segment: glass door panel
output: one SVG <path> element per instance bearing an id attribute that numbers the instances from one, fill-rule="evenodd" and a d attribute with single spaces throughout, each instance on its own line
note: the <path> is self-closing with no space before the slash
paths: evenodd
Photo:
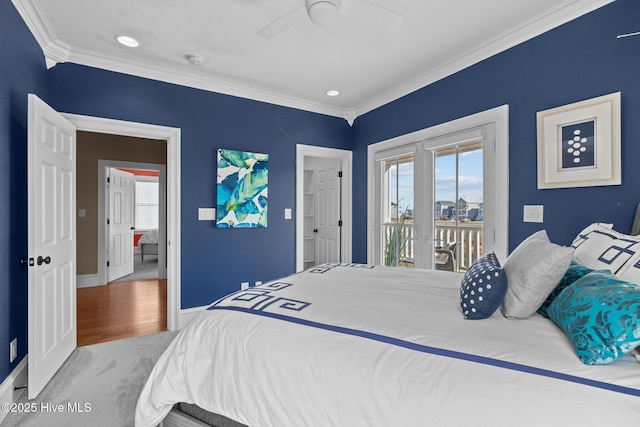
<path id="1" fill-rule="evenodd" d="M 451 271 L 466 271 L 482 254 L 483 219 L 483 145 L 480 141 L 461 145 L 457 145 L 439 149 L 434 152 L 434 252 L 436 269 Z"/>
<path id="2" fill-rule="evenodd" d="M 382 226 L 383 248 L 383 265 L 392 266 L 413 267 L 414 263 L 414 155 L 407 155 L 383 161 L 384 178 L 383 183 L 383 221 Z"/>

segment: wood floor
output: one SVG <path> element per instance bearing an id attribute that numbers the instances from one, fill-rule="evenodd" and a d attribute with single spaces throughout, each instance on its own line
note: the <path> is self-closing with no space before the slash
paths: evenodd
<path id="1" fill-rule="evenodd" d="M 107 285 L 77 289 L 77 345 L 81 346 L 159 332 L 167 330 L 167 280 L 150 279 L 137 281 L 107 284 Z"/>

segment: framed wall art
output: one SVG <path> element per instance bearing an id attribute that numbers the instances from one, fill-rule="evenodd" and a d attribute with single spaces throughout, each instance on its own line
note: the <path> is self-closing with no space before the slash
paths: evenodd
<path id="1" fill-rule="evenodd" d="M 551 109 L 537 113 L 537 137 L 538 189 L 617 185 L 621 185 L 620 92 L 607 95 Z"/>
<path id="2" fill-rule="evenodd" d="M 224 149 L 219 149 L 217 153 L 217 195 L 216 228 L 246 228 L 267 227 L 268 175 L 268 154 L 263 154 Z"/>

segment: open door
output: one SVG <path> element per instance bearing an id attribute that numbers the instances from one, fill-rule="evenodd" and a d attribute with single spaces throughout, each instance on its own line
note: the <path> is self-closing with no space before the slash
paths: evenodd
<path id="1" fill-rule="evenodd" d="M 75 171 L 76 127 L 32 93 L 28 96 L 29 115 L 28 120 L 28 240 L 29 262 L 28 285 L 28 398 L 32 399 L 36 397 L 67 358 L 76 347 L 76 295 L 75 202 L 76 198 Z"/>
<path id="2" fill-rule="evenodd" d="M 108 260 L 108 281 L 111 282 L 134 272 L 134 253 L 135 207 L 135 175 L 115 168 L 110 168 L 107 182 L 109 202 L 108 233 L 109 237 Z"/>

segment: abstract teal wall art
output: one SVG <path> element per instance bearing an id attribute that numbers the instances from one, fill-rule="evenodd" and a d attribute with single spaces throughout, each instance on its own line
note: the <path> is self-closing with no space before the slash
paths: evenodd
<path id="1" fill-rule="evenodd" d="M 224 149 L 219 149 L 217 155 L 217 195 L 216 228 L 244 228 L 267 227 L 268 173 L 268 154 L 253 153 Z"/>

